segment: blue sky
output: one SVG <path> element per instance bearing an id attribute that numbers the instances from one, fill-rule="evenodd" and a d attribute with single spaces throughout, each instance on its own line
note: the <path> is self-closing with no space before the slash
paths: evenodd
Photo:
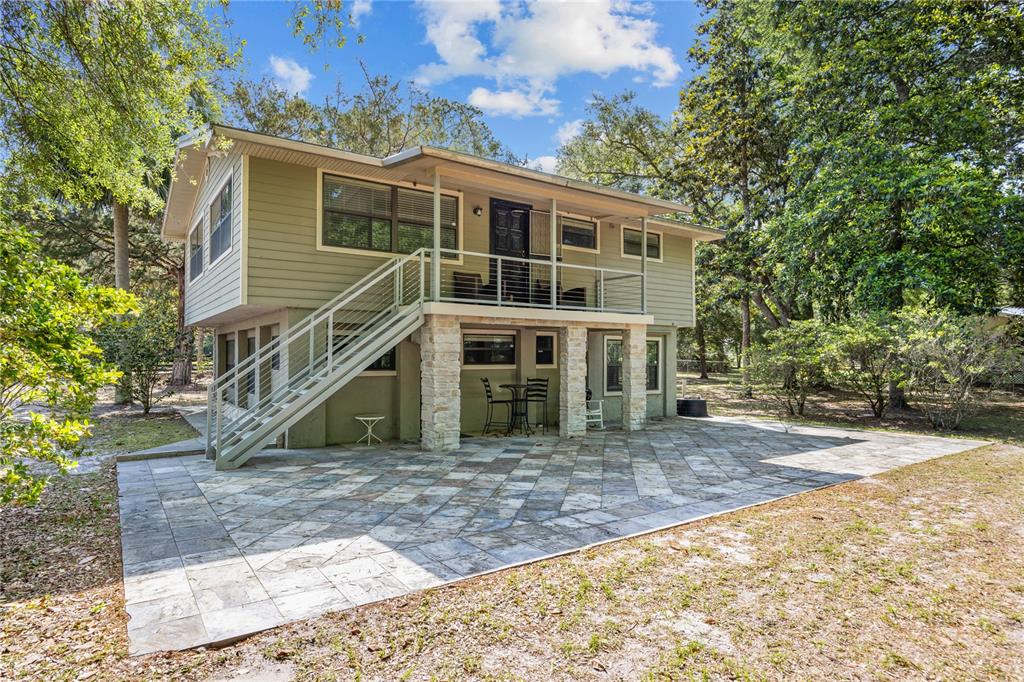
<path id="1" fill-rule="evenodd" d="M 355 12 L 363 45 L 351 38 L 344 47 L 310 52 L 287 28 L 291 7 L 285 2 L 236 1 L 230 5 L 231 35 L 246 40 L 244 72 L 250 78 L 273 77 L 283 86 L 316 102 L 332 92 L 338 79 L 350 93 L 362 87 L 360 60 L 373 72 L 415 82 L 432 93 L 480 106 L 495 134 L 517 154 L 531 158 L 540 167 L 550 167 L 553 153 L 584 116 L 587 100 L 595 91 L 607 95 L 630 89 L 636 91 L 641 104 L 666 116 L 675 109 L 679 89 L 692 73 L 685 56 L 694 39 L 700 11 L 690 2 L 636 2 L 628 0 L 595 0 L 588 2 L 534 2 L 530 0 L 481 0 L 473 2 L 403 2 L 395 0 L 346 0 L 347 10 Z"/>

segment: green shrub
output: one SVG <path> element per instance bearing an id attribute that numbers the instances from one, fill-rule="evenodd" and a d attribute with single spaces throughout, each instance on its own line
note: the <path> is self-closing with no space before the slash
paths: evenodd
<path id="1" fill-rule="evenodd" d="M 789 415 L 803 415 L 808 397 L 820 391 L 826 382 L 824 349 L 826 345 L 827 330 L 818 320 L 794 321 L 790 326 L 768 332 L 763 342 L 752 346 L 749 353 L 750 379 L 753 387 L 777 400 Z"/>
<path id="2" fill-rule="evenodd" d="M 824 357 L 828 382 L 831 386 L 857 394 L 867 401 L 875 417 L 883 418 L 888 407 L 889 383 L 899 381 L 903 375 L 900 362 L 898 329 L 890 321 L 883 318 L 865 316 L 828 328 Z"/>

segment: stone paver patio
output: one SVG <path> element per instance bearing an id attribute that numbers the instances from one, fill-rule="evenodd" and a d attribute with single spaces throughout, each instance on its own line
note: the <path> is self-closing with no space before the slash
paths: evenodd
<path id="1" fill-rule="evenodd" d="M 295 620 L 403 594 L 504 567 L 799 493 L 983 445 L 976 441 L 809 427 L 788 428 L 765 422 L 721 419 L 689 420 L 679 418 L 652 424 L 646 432 L 593 432 L 576 441 L 544 437 L 505 439 L 465 439 L 459 452 L 433 454 L 406 447 L 266 451 L 239 470 L 218 473 L 201 455 L 118 463 L 125 593 L 131 654 L 186 648 L 230 639 Z"/>

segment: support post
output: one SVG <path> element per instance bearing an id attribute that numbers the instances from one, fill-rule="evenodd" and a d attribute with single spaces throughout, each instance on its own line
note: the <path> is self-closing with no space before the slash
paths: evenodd
<path id="1" fill-rule="evenodd" d="M 642 277 L 641 298 L 641 312 L 646 314 L 647 310 L 647 284 L 648 236 L 647 228 L 649 223 L 646 215 L 641 218 L 642 245 L 641 248 L 641 273 Z"/>
<path id="2" fill-rule="evenodd" d="M 587 328 L 579 326 L 567 326 L 559 329 L 558 347 L 559 359 L 559 435 L 564 438 L 586 435 Z"/>
<path id="3" fill-rule="evenodd" d="M 624 431 L 638 431 L 645 427 L 647 416 L 647 374 L 646 363 L 647 329 L 646 325 L 630 325 L 624 331 L 622 338 L 622 420 Z"/>
<path id="4" fill-rule="evenodd" d="M 433 241 L 431 271 L 431 288 L 432 300 L 440 301 L 441 263 L 441 235 L 440 231 L 441 213 L 440 174 L 437 168 L 435 168 L 433 178 Z"/>
<path id="5" fill-rule="evenodd" d="M 556 286 L 557 278 L 557 246 L 558 242 L 557 229 L 557 200 L 553 198 L 551 201 L 550 218 L 550 233 L 549 237 L 550 249 L 551 273 L 550 280 L 550 305 L 553 310 L 557 307 L 557 290 Z"/>

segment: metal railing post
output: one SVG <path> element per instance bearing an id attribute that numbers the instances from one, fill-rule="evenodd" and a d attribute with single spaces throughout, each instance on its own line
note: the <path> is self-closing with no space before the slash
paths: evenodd
<path id="1" fill-rule="evenodd" d="M 212 413 L 216 408 L 216 401 L 214 397 L 215 393 L 216 379 L 211 382 L 208 392 L 206 423 L 206 454 L 208 458 L 211 454 L 211 447 L 213 443 L 213 431 L 212 433 L 213 417 Z"/>
<path id="2" fill-rule="evenodd" d="M 426 293 L 425 290 L 425 252 L 421 251 L 419 261 L 419 298 L 420 302 L 424 301 Z"/>
<path id="3" fill-rule="evenodd" d="M 599 311 L 603 311 L 605 307 L 605 294 L 604 271 L 599 269 L 598 299 L 598 307 Z"/>
<path id="4" fill-rule="evenodd" d="M 334 329 L 333 318 L 334 312 L 333 310 L 329 312 L 327 320 L 327 349 L 326 351 L 328 359 L 328 365 L 333 367 L 334 357 Z"/>
<path id="5" fill-rule="evenodd" d="M 500 308 L 502 304 L 503 296 L 502 273 L 502 259 L 499 255 L 497 258 L 497 304 Z"/>
<path id="6" fill-rule="evenodd" d="M 217 389 L 216 394 L 217 392 L 216 408 L 217 412 L 216 421 L 216 450 L 215 457 L 218 459 L 222 457 L 221 440 L 223 401 L 222 389 Z"/>

